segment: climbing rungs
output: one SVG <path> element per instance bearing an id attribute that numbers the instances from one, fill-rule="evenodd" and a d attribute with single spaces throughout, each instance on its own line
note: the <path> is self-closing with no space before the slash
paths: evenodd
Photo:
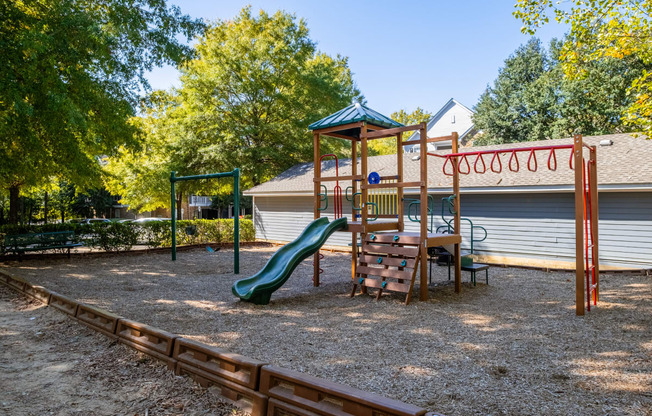
<path id="1" fill-rule="evenodd" d="M 373 253 L 391 254 L 396 255 L 407 257 L 416 257 L 419 251 L 419 247 L 410 246 L 406 247 L 384 245 L 380 245 L 362 244 L 362 252 L 366 254 Z"/>
<path id="2" fill-rule="evenodd" d="M 414 258 L 409 258 L 405 259 L 397 257 L 389 257 L 366 255 L 360 255 L 359 259 L 360 263 L 365 263 L 377 265 L 382 266 L 405 267 L 410 268 L 414 268 L 416 262 Z M 380 263 L 378 263 L 378 258 L 382 259 Z"/>
<path id="3" fill-rule="evenodd" d="M 368 278 L 364 280 L 363 285 L 368 288 L 374 288 L 402 293 L 406 293 L 410 292 L 411 285 L 409 281 L 406 283 L 400 283 L 389 281 L 382 281 L 379 279 Z"/>
<path id="4" fill-rule="evenodd" d="M 411 245 L 418 246 L 421 242 L 420 237 L 416 236 L 402 236 L 397 234 L 389 233 L 383 233 L 375 234 L 371 233 L 366 235 L 365 241 L 368 243 L 393 243 L 407 245 Z"/>
<path id="5" fill-rule="evenodd" d="M 411 281 L 413 273 L 410 271 L 404 271 L 389 269 L 369 267 L 367 266 L 358 266 L 356 272 L 361 275 L 370 275 L 396 279 L 401 280 Z"/>

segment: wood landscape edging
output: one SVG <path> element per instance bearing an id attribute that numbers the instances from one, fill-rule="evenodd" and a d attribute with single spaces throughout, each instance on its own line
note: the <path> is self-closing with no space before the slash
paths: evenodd
<path id="1" fill-rule="evenodd" d="M 370 416 L 380 414 L 387 416 L 442 416 L 419 407 L 309 375 L 279 367 L 179 336 L 117 315 L 93 306 L 81 303 L 73 299 L 33 284 L 21 278 L 0 270 L 0 283 L 26 296 L 59 310 L 92 329 L 119 342 L 166 363 L 169 369 L 180 375 L 187 375 L 204 387 L 213 385 L 219 388 L 222 397 L 254 416 L 313 416 L 317 415 L 360 416 Z"/>

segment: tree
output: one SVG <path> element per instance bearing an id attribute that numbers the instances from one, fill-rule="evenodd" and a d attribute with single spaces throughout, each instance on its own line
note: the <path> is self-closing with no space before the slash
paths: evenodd
<path id="1" fill-rule="evenodd" d="M 313 141 L 306 128 L 309 124 L 350 104 L 355 99 L 361 99 L 352 79 L 347 59 L 340 56 L 334 58 L 317 51 L 304 20 L 296 21 L 295 16 L 279 11 L 272 15 L 262 11 L 255 18 L 248 7 L 231 21 L 220 21 L 209 28 L 197 44 L 198 58 L 192 61 L 183 69 L 181 95 L 187 118 L 187 125 L 206 146 L 207 162 L 225 172 L 239 166 L 244 174 L 244 184 L 256 185 L 269 179 L 292 165 L 312 158 Z"/>
<path id="2" fill-rule="evenodd" d="M 110 210 L 113 205 L 113 196 L 104 188 L 92 188 L 83 193 L 78 193 L 71 205 L 71 210 L 76 216 L 88 218 L 93 217 L 108 217 Z"/>
<path id="3" fill-rule="evenodd" d="M 552 68 L 550 60 L 539 39 L 533 38 L 527 44 L 520 47 L 507 59 L 492 87 L 487 87 L 474 108 L 473 120 L 475 125 L 484 135 L 480 138 L 476 139 L 476 143 L 505 143 L 545 139 L 549 134 L 555 116 L 556 95 L 543 75 Z"/>
<path id="4" fill-rule="evenodd" d="M 652 128 L 652 72 L 649 68 L 652 64 L 652 27 L 650 19 L 652 12 L 652 0 L 601 1 L 571 0 L 562 4 L 548 0 L 518 0 L 514 15 L 524 23 L 522 32 L 534 34 L 539 27 L 548 23 L 552 15 L 556 21 L 572 25 L 560 56 L 564 73 L 568 78 L 589 80 L 591 76 L 591 66 L 597 61 L 614 59 L 623 61 L 632 60 L 639 62 L 642 66 L 629 82 L 627 91 L 632 97 L 630 104 L 623 111 L 624 120 L 632 129 L 644 129 L 649 133 Z"/>
<path id="5" fill-rule="evenodd" d="M 413 112 L 407 113 L 404 109 L 394 112 L 390 115 L 390 118 L 404 125 L 413 125 L 423 122 L 427 122 L 433 117 L 432 113 L 428 112 L 418 106 Z M 395 138 L 384 138 L 370 141 L 369 147 L 370 155 L 377 155 L 396 154 L 396 142 Z M 404 141 L 410 137 L 403 137 Z M 408 132 L 408 136 L 412 134 Z"/>
<path id="6" fill-rule="evenodd" d="M 75 0 L 0 1 L 0 47 L 4 53 L 0 64 L 0 138 L 0 182 L 10 190 L 12 206 L 17 200 L 20 187 L 37 185 L 43 178 L 60 177 L 84 187 L 99 183 L 100 169 L 96 156 L 113 154 L 120 145 L 133 146 L 137 144 L 137 130 L 126 121 L 135 114 L 134 108 L 141 88 L 149 88 L 143 73 L 156 65 L 179 62 L 191 55 L 192 49 L 176 40 L 177 33 L 191 37 L 204 27 L 201 23 L 181 14 L 177 7 L 167 8 L 164 0 L 99 0 L 91 2 Z M 10 208 L 10 215 L 14 222 L 16 209 Z"/>
<path id="7" fill-rule="evenodd" d="M 60 215 L 61 224 L 65 222 L 66 218 L 71 212 L 72 205 L 75 199 L 76 191 L 74 185 L 66 182 L 60 182 L 57 190 L 53 193 L 51 206 L 53 210 L 57 211 Z"/>
<path id="8" fill-rule="evenodd" d="M 232 20 L 215 22 L 197 42 L 197 57 L 182 67 L 182 85 L 179 90 L 154 94 L 144 117 L 139 120 L 145 131 L 146 152 L 127 152 L 110 159 L 108 167 L 114 178 L 109 186 L 111 191 L 122 196 L 123 202 L 133 206 L 151 209 L 169 205 L 169 196 L 164 196 L 163 189 L 169 189 L 169 173 L 174 169 L 179 176 L 230 171 L 237 167 L 241 169 L 243 189 L 264 182 L 296 163 L 312 159 L 313 145 L 312 135 L 307 130 L 308 125 L 348 105 L 355 99 L 362 99 L 353 82 L 347 59 L 339 56 L 334 58 L 317 51 L 304 21 L 280 11 L 270 15 L 263 11 L 254 17 L 248 7 Z M 202 190 L 207 195 L 232 192 L 231 181 L 209 181 L 204 184 L 186 182 L 178 189 L 185 193 Z M 338 151 L 343 144 L 330 140 L 331 147 L 323 152 Z"/>
<path id="9" fill-rule="evenodd" d="M 640 62 L 632 59 L 627 62 L 607 57 L 590 63 L 586 69 L 589 76 L 585 79 L 573 79 L 565 77 L 559 59 L 563 42 L 552 40 L 549 53 L 542 47 L 540 41 L 534 38 L 520 47 L 506 61 L 493 85 L 484 92 L 475 107 L 474 122 L 477 128 L 482 131 L 482 136 L 475 140 L 476 145 L 517 142 L 567 137 L 577 133 L 588 135 L 631 131 L 631 127 L 625 125 L 621 114 L 631 103 L 632 97 L 627 94 L 627 87 L 641 66 Z"/>

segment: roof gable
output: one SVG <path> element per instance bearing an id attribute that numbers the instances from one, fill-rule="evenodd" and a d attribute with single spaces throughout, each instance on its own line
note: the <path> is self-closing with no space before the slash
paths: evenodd
<path id="1" fill-rule="evenodd" d="M 470 116 L 474 114 L 472 110 L 457 101 L 453 98 L 452 98 L 442 106 L 430 119 L 427 124 L 427 131 L 429 132 L 442 118 L 448 111 L 455 107 L 457 107 Z M 470 126 L 462 131 L 458 131 L 460 141 L 470 132 L 474 130 L 474 125 L 472 120 Z M 414 141 L 419 140 L 420 136 L 420 131 L 415 131 L 406 141 Z"/>

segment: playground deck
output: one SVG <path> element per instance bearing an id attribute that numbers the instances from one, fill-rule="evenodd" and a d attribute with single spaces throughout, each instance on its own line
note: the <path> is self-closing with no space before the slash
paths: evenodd
<path id="1" fill-rule="evenodd" d="M 376 303 L 371 296 L 348 297 L 351 287 L 349 254 L 327 253 L 322 262 L 322 287 L 312 288 L 312 262 L 304 261 L 266 307 L 240 302 L 231 294 L 233 251 L 224 249 L 211 255 L 205 251 L 181 252 L 176 262 L 171 262 L 168 254 L 152 254 L 139 256 L 48 261 L 31 260 L 0 267 L 60 293 L 162 329 L 278 365 L 363 389 L 453 416 L 465 414 L 607 414 L 638 415 L 652 412 L 652 373 L 650 333 L 652 310 L 652 281 L 649 276 L 603 275 L 601 305 L 583 318 L 574 317 L 574 274 L 498 268 L 492 269 L 490 285 L 470 286 L 468 274 L 464 276 L 465 291 L 455 295 L 445 267 L 435 268 L 429 301 L 403 305 L 403 295 L 387 295 Z M 259 271 L 276 249 L 242 250 L 241 278 Z"/>

